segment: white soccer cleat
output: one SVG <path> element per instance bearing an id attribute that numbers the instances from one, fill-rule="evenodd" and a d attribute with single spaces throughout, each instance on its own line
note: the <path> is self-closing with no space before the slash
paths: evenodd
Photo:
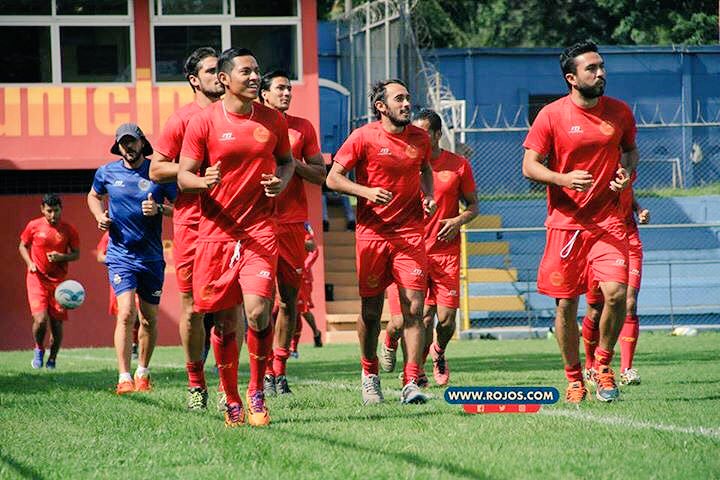
<path id="1" fill-rule="evenodd" d="M 362 394 L 363 404 L 366 405 L 382 403 L 385 400 L 381 390 L 380 379 L 379 375 L 372 374 L 366 375 L 363 371 L 361 375 L 362 389 Z"/>
<path id="2" fill-rule="evenodd" d="M 620 375 L 620 381 L 621 385 L 640 385 L 641 381 L 640 377 L 636 369 L 632 368 L 625 368 Z"/>

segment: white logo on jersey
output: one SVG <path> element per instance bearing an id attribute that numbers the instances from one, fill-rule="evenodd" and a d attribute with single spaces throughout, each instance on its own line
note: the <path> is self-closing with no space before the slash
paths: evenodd
<path id="1" fill-rule="evenodd" d="M 580 126 L 574 125 L 576 126 L 571 126 L 569 133 L 570 134 L 578 134 L 583 133 L 582 127 Z"/>
<path id="2" fill-rule="evenodd" d="M 226 132 L 222 134 L 219 140 L 220 141 L 227 141 L 234 140 L 235 138 L 232 132 Z"/>
<path id="3" fill-rule="evenodd" d="M 146 179 L 143 178 L 138 181 L 138 186 L 141 191 L 147 191 L 150 189 L 151 185 L 150 181 Z"/>
<path id="4" fill-rule="evenodd" d="M 391 155 L 390 149 L 386 147 L 382 147 L 378 153 L 378 155 L 382 155 L 387 156 Z"/>
<path id="5" fill-rule="evenodd" d="M 158 290 L 154 292 L 151 294 L 155 297 L 160 297 L 162 292 L 162 290 Z"/>
<path id="6" fill-rule="evenodd" d="M 122 180 L 115 180 L 113 184 L 116 187 L 124 187 L 124 181 Z"/>
<path id="7" fill-rule="evenodd" d="M 118 284 L 122 281 L 122 277 L 118 274 L 115 274 L 113 278 L 113 283 Z"/>
<path id="8" fill-rule="evenodd" d="M 257 276 L 262 278 L 266 278 L 270 279 L 271 277 L 270 271 L 262 270 L 257 274 Z"/>
<path id="9" fill-rule="evenodd" d="M 448 294 L 452 297 L 456 297 L 458 296 L 458 292 L 455 290 L 449 290 Z"/>
<path id="10" fill-rule="evenodd" d="M 624 266 L 626 263 L 624 259 L 616 259 L 615 262 L 616 265 L 619 265 Z"/>
<path id="11" fill-rule="evenodd" d="M 414 270 L 413 268 L 412 274 L 418 277 L 422 277 L 424 274 L 423 270 L 419 268 L 415 268 Z"/>

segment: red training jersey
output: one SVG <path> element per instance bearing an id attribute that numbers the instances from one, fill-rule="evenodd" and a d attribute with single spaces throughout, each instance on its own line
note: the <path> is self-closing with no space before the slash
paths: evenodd
<path id="1" fill-rule="evenodd" d="M 547 227 L 562 229 L 579 229 L 597 225 L 622 224 L 624 220 L 619 205 L 619 193 L 611 190 L 609 186 L 620 165 L 621 153 L 635 147 L 636 127 L 632 112 L 626 103 L 603 95 L 593 108 L 586 109 L 575 105 L 569 95 L 546 106 L 540 111 L 527 136 L 523 146 L 542 155 L 548 155 L 548 169 L 558 172 L 565 173 L 575 170 L 586 170 L 592 175 L 594 182 L 589 190 L 582 192 L 554 185 L 548 185 L 547 190 L 548 215 L 545 223 Z"/>
<path id="2" fill-rule="evenodd" d="M 109 231 L 105 231 L 101 238 L 100 239 L 96 247 L 97 252 L 100 252 L 106 255 L 107 253 L 108 246 L 109 242 Z"/>
<path id="3" fill-rule="evenodd" d="M 159 138 L 153 142 L 154 150 L 178 163 L 185 133 L 189 120 L 204 109 L 194 101 L 185 105 L 172 114 L 166 123 Z M 197 225 L 200 219 L 199 195 L 194 193 L 184 193 L 179 190 L 174 204 L 173 223 L 177 225 Z"/>
<path id="4" fill-rule="evenodd" d="M 185 134 L 181 155 L 210 166 L 221 162 L 221 182 L 200 197 L 201 218 L 198 231 L 200 240 L 227 241 L 275 234 L 273 217 L 274 205 L 273 199 L 266 196 L 262 184 L 262 174 L 274 174 L 276 169 L 276 155 L 290 155 L 287 124 L 282 113 L 253 101 L 251 114 L 241 115 L 226 111 L 223 106 L 223 101 L 219 101 L 206 108 L 190 120 Z"/>
<path id="5" fill-rule="evenodd" d="M 356 183 L 371 188 L 380 187 L 392 193 L 392 200 L 386 205 L 381 205 L 370 202 L 364 198 L 357 198 L 356 238 L 368 240 L 394 238 L 412 234 L 422 234 L 424 225 L 420 179 L 421 168 L 430 161 L 431 147 L 429 136 L 425 131 L 412 125 L 407 125 L 401 133 L 395 134 L 386 131 L 379 120 L 358 128 L 352 132 L 333 159 L 347 170 L 355 169 Z"/>
<path id="6" fill-rule="evenodd" d="M 26 226 L 20 237 L 22 243 L 30 246 L 29 252 L 32 262 L 37 266 L 38 272 L 51 281 L 61 281 L 66 277 L 68 270 L 68 262 L 50 262 L 47 257 L 48 253 L 55 252 L 66 254 L 73 250 L 79 250 L 79 236 L 77 231 L 73 226 L 61 220 L 55 225 L 51 225 L 43 216 L 30 221 Z"/>
<path id="7" fill-rule="evenodd" d="M 308 216 L 308 207 L 303 178 L 295 172 L 285 189 L 276 199 L 276 221 L 279 226 L 286 224 L 304 222 Z M 310 121 L 300 117 L 286 115 L 289 139 L 291 146 L 293 158 L 302 161 L 321 152 L 315 130 Z"/>
<path id="8" fill-rule="evenodd" d="M 441 241 L 436 238 L 441 227 L 440 220 L 457 217 L 459 213 L 459 201 L 465 197 L 474 195 L 476 187 L 471 167 L 467 159 L 461 156 L 442 149 L 440 155 L 436 158 L 430 158 L 430 164 L 433 170 L 434 196 L 438 207 L 434 215 L 426 219 L 425 228 L 425 238 L 426 250 L 428 254 L 439 254 L 460 255 L 460 234 L 450 241 Z"/>

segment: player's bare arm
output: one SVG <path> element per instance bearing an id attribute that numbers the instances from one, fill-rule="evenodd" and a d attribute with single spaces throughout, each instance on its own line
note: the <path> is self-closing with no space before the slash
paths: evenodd
<path id="1" fill-rule="evenodd" d="M 421 189 L 423 193 L 423 208 L 426 215 L 431 216 L 434 214 L 437 209 L 437 205 L 434 199 L 434 190 L 432 169 L 428 163 L 425 163 L 421 169 Z"/>
<path id="2" fill-rule="evenodd" d="M 207 191 L 221 182 L 221 161 L 215 164 L 206 168 L 204 176 L 196 174 L 200 168 L 201 162 L 197 160 L 186 157 L 181 157 L 179 165 L 177 180 L 178 185 L 183 192 L 190 193 L 195 193 Z"/>
<path id="3" fill-rule="evenodd" d="M 579 191 L 586 191 L 592 186 L 594 181 L 592 175 L 588 172 L 584 170 L 575 170 L 565 173 L 554 172 L 541 163 L 544 157 L 540 154 L 530 149 L 526 149 L 525 152 L 522 165 L 522 173 L 528 179 L 549 185 L 555 185 Z"/>
<path id="4" fill-rule="evenodd" d="M 633 197 L 633 203 L 632 207 L 634 212 L 637 214 L 639 223 L 642 224 L 648 224 L 650 221 L 650 211 L 646 208 L 642 208 L 637 201 L 635 197 Z"/>
<path id="5" fill-rule="evenodd" d="M 79 249 L 70 249 L 70 251 L 66 253 L 56 252 L 55 251 L 47 253 L 47 257 L 49 261 L 53 263 L 68 262 L 78 260 L 80 253 Z"/>
<path id="6" fill-rule="evenodd" d="M 25 262 L 27 266 L 28 271 L 33 273 L 37 272 L 37 267 L 31 259 L 29 251 L 26 245 L 21 241 L 19 245 L 19 252 L 22 258 Z"/>
<path id="7" fill-rule="evenodd" d="M 109 229 L 112 222 L 109 216 L 109 212 L 104 205 L 104 201 L 105 195 L 99 195 L 92 187 L 89 193 L 88 192 L 87 202 L 89 209 L 95 218 L 99 229 L 104 232 Z"/>
<path id="8" fill-rule="evenodd" d="M 294 160 L 295 166 L 295 173 L 296 173 L 305 180 L 316 185 L 322 185 L 326 177 L 326 172 L 324 160 L 321 154 L 319 153 L 308 158 L 305 158 L 305 162 L 296 159 Z"/>
<path id="9" fill-rule="evenodd" d="M 461 227 L 469 222 L 478 215 L 478 204 L 476 191 L 469 194 L 463 194 L 462 199 L 466 207 L 458 216 L 446 219 L 439 220 L 441 227 L 437 234 L 437 238 L 442 241 L 451 241 L 456 237 L 459 232 Z"/>
<path id="10" fill-rule="evenodd" d="M 615 179 L 611 182 L 610 187 L 613 191 L 621 191 L 629 185 L 632 172 L 635 170 L 639 161 L 639 153 L 637 147 L 633 146 L 634 147 L 624 152 L 621 157 L 621 165 L 617 170 Z"/>
<path id="11" fill-rule="evenodd" d="M 326 183 L 329 188 L 338 192 L 359 197 L 364 198 L 373 203 L 382 205 L 386 205 L 391 201 L 393 194 L 387 190 L 377 187 L 373 188 L 360 185 L 347 178 L 348 171 L 341 165 L 334 162 L 327 177 Z"/>
<path id="12" fill-rule="evenodd" d="M 179 164 L 159 153 L 155 152 L 151 160 L 149 172 L 150 180 L 151 180 L 157 183 L 169 183 L 176 182 L 179 169 Z"/>
<path id="13" fill-rule="evenodd" d="M 276 170 L 274 174 L 262 174 L 262 181 L 260 182 L 264 188 L 266 196 L 271 197 L 275 197 L 283 191 L 294 174 L 296 161 L 293 158 L 289 152 L 285 155 L 276 155 Z"/>

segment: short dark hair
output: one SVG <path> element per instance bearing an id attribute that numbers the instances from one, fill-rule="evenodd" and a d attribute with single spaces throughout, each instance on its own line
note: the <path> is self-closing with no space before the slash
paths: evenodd
<path id="1" fill-rule="evenodd" d="M 270 90 L 273 78 L 282 77 L 290 79 L 289 74 L 284 70 L 277 69 L 269 72 L 263 75 L 261 79 L 260 86 L 260 92 Z"/>
<path id="2" fill-rule="evenodd" d="M 578 42 L 564 49 L 560 56 L 560 64 L 563 77 L 568 73 L 577 74 L 577 69 L 575 59 L 578 56 L 590 52 L 598 52 L 597 44 L 591 40 L 583 40 L 585 41 Z M 570 84 L 566 81 L 569 88 Z"/>
<path id="3" fill-rule="evenodd" d="M 185 78 L 189 81 L 189 77 L 198 75 L 201 62 L 208 57 L 218 57 L 217 51 L 211 47 L 200 47 L 193 51 L 187 59 L 186 59 L 183 70 Z M 191 85 L 191 86 L 195 92 L 195 87 Z"/>
<path id="4" fill-rule="evenodd" d="M 391 84 L 397 84 L 401 85 L 407 89 L 407 85 L 402 81 L 398 79 L 387 79 L 385 80 L 379 81 L 372 85 L 369 96 L 369 98 L 373 113 L 378 121 L 380 120 L 381 114 L 374 105 L 378 101 L 386 102 L 386 87 Z"/>
<path id="5" fill-rule="evenodd" d="M 41 206 L 45 205 L 46 206 L 53 207 L 57 206 L 62 207 L 62 202 L 60 198 L 57 194 L 52 193 L 48 193 L 42 197 Z"/>
<path id="6" fill-rule="evenodd" d="M 421 109 L 415 116 L 414 121 L 424 120 L 428 122 L 429 126 L 429 130 L 433 132 L 439 132 L 442 128 L 442 118 L 438 113 L 433 110 L 429 109 Z"/>
<path id="7" fill-rule="evenodd" d="M 246 48 L 238 48 L 232 47 L 222 52 L 218 60 L 218 73 L 222 71 L 229 74 L 231 72 L 234 65 L 234 58 L 239 57 L 246 56 L 250 56 L 255 57 L 254 53 L 250 50 Z"/>

